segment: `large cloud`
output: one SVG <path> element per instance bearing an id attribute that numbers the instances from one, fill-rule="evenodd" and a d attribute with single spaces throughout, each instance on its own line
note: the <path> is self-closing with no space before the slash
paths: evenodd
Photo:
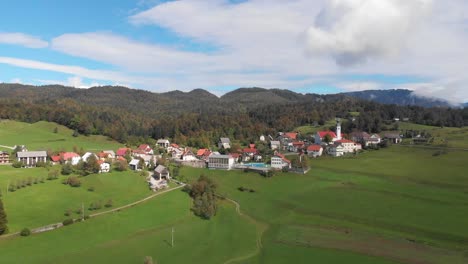
<path id="1" fill-rule="evenodd" d="M 419 25 L 429 14 L 432 4 L 431 0 L 331 0 L 322 10 L 316 18 L 315 25 L 309 28 L 306 33 L 306 39 L 308 51 L 315 54 L 330 54 L 339 65 L 347 66 L 361 63 L 373 58 L 396 56 L 404 46 L 408 38 Z"/>

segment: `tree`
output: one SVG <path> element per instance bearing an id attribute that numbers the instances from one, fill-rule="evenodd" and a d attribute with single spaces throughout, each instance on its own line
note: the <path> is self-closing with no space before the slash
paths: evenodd
<path id="1" fill-rule="evenodd" d="M 2 200 L 0 198 L 0 235 L 7 233 L 8 231 L 7 223 L 8 223 L 6 212 L 5 212 Z"/>
<path id="2" fill-rule="evenodd" d="M 75 129 L 72 135 L 74 137 L 78 137 L 79 135 L 78 131 L 76 130 Z"/>
<path id="3" fill-rule="evenodd" d="M 99 172 L 100 168 L 100 166 L 97 159 L 95 155 L 90 155 L 87 159 L 84 165 L 84 168 L 88 174 L 97 173 Z"/>
<path id="4" fill-rule="evenodd" d="M 329 133 L 328 133 L 324 136 L 323 141 L 327 143 L 333 142 L 332 141 L 333 139 Z"/>
<path id="5" fill-rule="evenodd" d="M 58 127 L 55 127 L 53 131 L 53 133 L 58 133 Z"/>
<path id="6" fill-rule="evenodd" d="M 193 205 L 192 210 L 194 214 L 204 219 L 209 219 L 215 215 L 217 210 L 216 199 L 216 190 L 217 186 L 211 179 L 203 175 L 201 175 L 196 182 L 192 184 L 190 191 L 190 195 L 193 199 Z"/>
<path id="7" fill-rule="evenodd" d="M 121 160 L 119 160 L 117 161 L 113 164 L 113 166 L 117 171 L 126 171 L 128 169 L 128 165 L 126 161 Z"/>
<path id="8" fill-rule="evenodd" d="M 73 171 L 72 165 L 68 162 L 64 164 L 63 165 L 61 170 L 61 174 L 64 175 L 70 175 Z"/>

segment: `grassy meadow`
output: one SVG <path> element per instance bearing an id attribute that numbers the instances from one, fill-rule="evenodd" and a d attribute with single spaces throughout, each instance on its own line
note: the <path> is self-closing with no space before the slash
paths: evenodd
<path id="1" fill-rule="evenodd" d="M 86 151 L 97 151 L 109 149 L 114 151 L 123 145 L 115 141 L 111 140 L 104 136 L 93 135 L 89 136 L 80 135 L 77 137 L 73 137 L 73 131 L 63 126 L 54 123 L 42 121 L 32 124 L 8 120 L 0 120 L 0 145 L 9 146 L 24 145 L 30 150 L 61 150 L 72 151 L 75 145 L 78 149 L 82 148 Z M 9 148 L 0 147 L 0 150 L 12 151 Z M 54 133 L 55 128 L 57 128 L 57 133 Z"/>
<path id="2" fill-rule="evenodd" d="M 252 172 L 210 170 L 185 167 L 180 170 L 181 177 L 191 182 L 203 173 L 216 181 L 219 194 L 240 203 L 241 214 L 237 213 L 235 204 L 227 200 L 220 200 L 218 214 L 209 221 L 194 216 L 190 210 L 192 202 L 187 194 L 179 190 L 163 194 L 139 205 L 110 214 L 97 217 L 56 230 L 27 237 L 0 238 L 0 263 L 143 263 L 144 256 L 151 256 L 159 263 L 354 263 L 358 264 L 423 263 L 468 263 L 468 151 L 450 150 L 437 154 L 435 149 L 394 145 L 388 148 L 364 152 L 357 155 L 339 158 L 322 157 L 309 160 L 311 169 L 307 174 L 277 173 L 269 179 Z M 151 194 L 139 173 L 119 172 L 82 177 L 82 187 L 74 188 L 61 184 L 61 179 L 40 183 L 12 192 L 5 192 L 8 183 L 27 178 L 46 177 L 48 172 L 45 168 L 25 169 L 14 169 L 8 166 L 0 166 L 0 185 L 11 231 L 17 231 L 25 227 L 29 228 L 62 221 L 65 210 L 78 208 L 84 201 L 85 206 L 98 200 L 112 199 L 115 207 L 138 200 Z M 464 129 L 440 128 L 455 141 L 455 135 L 464 135 Z M 80 137 L 65 140 L 73 147 L 75 139 L 87 140 L 92 137 Z M 171 247 L 171 228 L 175 228 L 175 246 Z M 92 142 L 83 142 L 90 149 L 94 148 Z M 461 137 L 460 142 L 467 143 L 468 137 Z M 240 186 L 253 191 L 239 191 Z M 88 191 L 88 187 L 95 187 L 93 192 Z"/>

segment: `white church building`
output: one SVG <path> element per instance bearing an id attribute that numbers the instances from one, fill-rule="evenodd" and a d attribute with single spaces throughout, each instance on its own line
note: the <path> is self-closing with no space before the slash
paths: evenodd
<path id="1" fill-rule="evenodd" d="M 332 131 L 317 131 L 317 132 L 314 137 L 315 141 L 315 144 L 320 144 L 324 143 L 324 139 L 328 134 L 331 139 L 331 141 L 330 143 L 340 140 L 342 140 L 341 129 L 341 123 L 339 119 L 337 119 L 336 132 L 336 133 Z"/>

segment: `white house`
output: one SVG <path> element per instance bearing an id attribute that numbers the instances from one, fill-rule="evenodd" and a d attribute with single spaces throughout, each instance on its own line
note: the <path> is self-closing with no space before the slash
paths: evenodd
<path id="1" fill-rule="evenodd" d="M 208 168 L 213 169 L 224 169 L 228 170 L 232 169 L 232 168 L 234 164 L 234 158 L 230 155 L 215 155 L 213 154 L 209 156 L 208 161 Z"/>
<path id="2" fill-rule="evenodd" d="M 271 141 L 270 140 L 271 150 L 279 150 L 281 146 L 280 141 Z"/>
<path id="3" fill-rule="evenodd" d="M 231 147 L 231 143 L 229 138 L 220 138 L 220 141 L 218 143 L 218 148 L 230 149 Z"/>
<path id="4" fill-rule="evenodd" d="M 94 156 L 96 160 L 98 160 L 98 156 L 95 154 L 90 152 L 86 152 L 81 158 L 81 160 L 84 160 L 82 161 L 87 162 L 89 157 Z"/>
<path id="5" fill-rule="evenodd" d="M 279 153 L 275 153 L 275 155 L 271 157 L 271 167 L 275 169 L 291 168 L 291 161 L 290 161 L 284 157 L 285 156 Z"/>
<path id="6" fill-rule="evenodd" d="M 309 157 L 318 157 L 322 155 L 323 154 L 323 150 L 322 146 L 318 145 L 311 145 L 307 147 L 307 153 Z"/>
<path id="7" fill-rule="evenodd" d="M 188 148 L 187 147 L 183 153 L 182 152 L 181 159 L 184 161 L 194 161 L 198 160 L 198 159 L 192 151 Z"/>
<path id="8" fill-rule="evenodd" d="M 170 145 L 170 144 L 169 140 L 165 139 L 159 139 L 156 144 L 158 147 L 165 148 L 165 149 L 169 147 Z"/>
<path id="9" fill-rule="evenodd" d="M 398 144 L 402 142 L 402 138 L 398 132 L 391 132 L 384 134 L 384 139 L 388 140 L 389 141 L 394 144 Z"/>
<path id="10" fill-rule="evenodd" d="M 17 152 L 17 161 L 23 163 L 23 166 L 28 167 L 35 167 L 38 162 L 46 162 L 47 160 L 47 152 L 45 151 L 24 151 L 20 152 Z"/>
<path id="11" fill-rule="evenodd" d="M 139 164 L 140 160 L 138 159 L 132 159 L 129 164 L 129 168 L 132 170 L 140 170 L 141 168 L 140 169 Z"/>
<path id="12" fill-rule="evenodd" d="M 372 134 L 368 137 L 370 138 L 365 139 L 364 142 L 365 146 L 373 145 L 377 145 L 377 144 L 381 143 L 381 139 L 380 135 L 376 134 Z"/>
<path id="13" fill-rule="evenodd" d="M 362 149 L 361 144 L 355 142 L 350 140 L 344 139 L 336 141 L 335 140 L 335 145 L 341 145 L 343 148 L 343 152 L 346 153 L 352 153 L 354 152 Z"/>
<path id="14" fill-rule="evenodd" d="M 328 150 L 328 154 L 334 157 L 339 157 L 344 155 L 344 147 L 340 144 L 336 145 L 333 145 L 329 146 Z"/>
<path id="15" fill-rule="evenodd" d="M 169 180 L 170 178 L 170 173 L 168 169 L 164 166 L 163 165 L 159 165 L 155 168 L 153 176 L 156 180 Z"/>
<path id="16" fill-rule="evenodd" d="M 106 162 L 101 162 L 100 164 L 100 168 L 99 173 L 108 173 L 110 170 L 110 164 Z"/>

